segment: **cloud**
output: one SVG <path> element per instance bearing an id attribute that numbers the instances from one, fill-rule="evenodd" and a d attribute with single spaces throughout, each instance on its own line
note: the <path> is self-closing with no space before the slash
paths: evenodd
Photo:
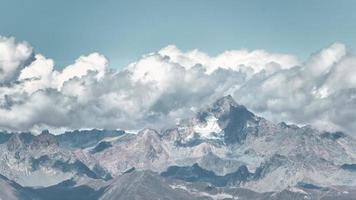
<path id="1" fill-rule="evenodd" d="M 257 113 L 276 122 L 285 121 L 301 124 L 310 123 L 318 128 L 347 131 L 354 134 L 356 114 L 353 110 L 356 105 L 356 57 L 342 44 L 336 43 L 312 55 L 302 63 L 294 55 L 271 53 L 264 50 L 231 50 L 212 57 L 198 50 L 183 52 L 174 46 L 168 46 L 158 51 L 145 55 L 122 70 L 111 70 L 106 58 L 98 53 L 80 56 L 74 63 L 60 70 L 56 70 L 54 61 L 40 54 L 34 54 L 31 47 L 25 42 L 18 43 L 12 38 L 1 37 L 0 44 L 1 71 L 0 98 L 0 126 L 2 130 L 17 131 L 38 131 L 45 129 L 61 131 L 69 129 L 95 128 L 116 129 L 137 129 L 145 127 L 167 127 L 184 118 L 189 117 L 202 107 L 229 93 L 240 103 Z"/>
<path id="2" fill-rule="evenodd" d="M 240 89 L 235 91 L 234 95 L 239 101 L 255 111 L 276 121 L 285 120 L 296 123 L 306 124 L 310 123 L 320 129 L 335 130 L 342 130 L 353 134 L 356 127 L 352 121 L 354 120 L 356 115 L 349 113 L 355 105 L 355 94 L 356 83 L 355 79 L 356 69 L 356 56 L 347 52 L 345 45 L 336 43 L 328 47 L 313 55 L 305 62 L 301 66 L 280 70 L 275 73 L 269 75 L 262 73 L 253 77 Z"/>
<path id="3" fill-rule="evenodd" d="M 32 55 L 32 49 L 26 42 L 16 43 L 14 38 L 10 38 L 2 37 L 0 35 L 0 84 L 3 83 L 7 83 L 12 80 L 16 79 L 19 72 L 28 62 L 30 62 Z"/>
<path id="4" fill-rule="evenodd" d="M 226 69 L 230 69 L 236 71 L 241 71 L 254 73 L 259 72 L 263 70 L 269 71 L 275 69 L 284 68 L 282 69 L 290 68 L 299 64 L 298 60 L 295 56 L 283 54 L 270 53 L 263 50 L 256 50 L 252 51 L 244 50 L 234 50 L 226 51 L 214 57 L 210 57 L 206 54 L 196 49 L 185 53 L 180 51 L 176 46 L 170 45 L 160 50 L 158 54 L 169 57 L 172 62 L 178 63 L 188 69 L 193 66 L 197 64 L 203 65 L 207 72 L 207 73 L 211 73 L 216 70 L 220 68 Z"/>

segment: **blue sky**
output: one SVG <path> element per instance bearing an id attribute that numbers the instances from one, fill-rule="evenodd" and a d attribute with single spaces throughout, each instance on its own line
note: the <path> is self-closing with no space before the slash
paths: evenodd
<path id="1" fill-rule="evenodd" d="M 34 47 L 36 51 L 54 59 L 57 69 L 71 63 L 80 55 L 96 51 L 105 55 L 110 60 L 112 68 L 119 68 L 137 59 L 143 54 L 157 50 L 170 44 L 174 44 L 184 50 L 197 48 L 211 55 L 230 49 L 239 49 L 243 48 L 254 49 L 261 48 L 269 51 L 294 54 L 304 59 L 312 53 L 336 41 L 347 44 L 353 50 L 356 45 L 356 12 L 354 12 L 356 1 L 348 0 L 337 1 L 313 0 L 284 1 L 280 0 L 258 1 L 254 0 L 244 1 L 232 1 L 184 0 L 178 1 L 164 0 L 141 1 L 135 0 L 122 1 L 104 0 L 63 0 L 59 1 L 37 0 L 28 1 L 12 0 L 0 0 L 0 35 L 7 36 L 13 36 L 20 40 L 26 40 Z"/>

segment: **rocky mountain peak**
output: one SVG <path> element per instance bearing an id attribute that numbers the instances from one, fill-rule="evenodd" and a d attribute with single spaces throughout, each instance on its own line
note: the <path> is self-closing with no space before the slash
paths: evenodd
<path id="1" fill-rule="evenodd" d="M 231 107 L 236 107 L 240 105 L 236 103 L 236 102 L 231 95 L 227 95 L 215 101 L 212 106 L 211 111 L 215 112 L 216 113 L 221 113 L 230 111 Z"/>
<path id="2" fill-rule="evenodd" d="M 153 129 L 147 128 L 145 129 L 144 129 L 138 132 L 138 136 L 140 136 L 146 139 L 154 138 L 158 138 L 157 139 L 161 137 L 159 133 L 155 130 Z"/>
<path id="3" fill-rule="evenodd" d="M 236 102 L 231 95 L 229 95 L 219 99 L 208 108 L 197 114 L 196 119 L 203 125 L 199 125 L 206 129 L 203 131 L 213 131 L 218 134 L 217 131 L 223 134 L 223 139 L 226 144 L 243 143 L 249 131 L 249 127 L 257 123 L 257 117 L 244 106 L 237 103 Z M 209 130 L 205 130 L 210 126 Z"/>
<path id="4" fill-rule="evenodd" d="M 40 133 L 42 134 L 40 134 L 33 139 L 31 146 L 33 148 L 45 147 L 52 146 L 58 146 L 58 142 L 55 136 L 48 132 L 50 131 L 47 130 L 45 130 Z"/>

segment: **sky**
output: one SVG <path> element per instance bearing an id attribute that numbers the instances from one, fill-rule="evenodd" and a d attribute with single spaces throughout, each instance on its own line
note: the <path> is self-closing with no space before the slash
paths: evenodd
<path id="1" fill-rule="evenodd" d="M 356 43 L 356 26 L 355 1 L 336 1 L 272 1 L 168 1 L 112 1 L 106 0 L 66 1 L 34 0 L 30 1 L 0 0 L 0 131 L 30 131 L 38 133 L 45 129 L 57 134 L 69 130 L 94 128 L 136 130 L 144 128 L 164 129 L 192 116 L 218 99 L 230 94 L 240 104 L 244 105 L 254 113 L 276 123 L 283 121 L 301 126 L 308 125 L 323 131 L 341 131 L 356 136 L 356 55 L 354 51 Z"/>
<path id="2" fill-rule="evenodd" d="M 180 1 L 166 0 L 153 0 L 149 1 L 137 0 L 122 1 L 118 0 L 63 0 L 59 1 L 37 0 L 26 1 L 18 0 L 0 0 L 0 36 L 13 36 L 20 40 L 28 41 L 37 51 L 54 59 L 56 68 L 63 68 L 81 55 L 99 51 L 109 59 L 111 68 L 122 68 L 145 54 L 155 51 L 168 45 L 173 44 L 183 50 L 198 49 L 207 53 L 212 56 L 230 49 L 267 49 L 272 52 L 292 54 L 305 59 L 312 53 L 335 42 L 341 42 L 354 49 L 356 45 L 356 14 L 354 10 L 356 2 L 351 0 L 334 1 L 326 0 L 300 0 L 296 1 L 274 0 L 265 1 L 261 0 L 251 0 L 247 1 L 237 0 L 184 0 Z"/>

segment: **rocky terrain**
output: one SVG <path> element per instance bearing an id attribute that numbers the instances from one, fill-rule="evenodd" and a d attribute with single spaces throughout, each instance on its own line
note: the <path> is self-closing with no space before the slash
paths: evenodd
<path id="1" fill-rule="evenodd" d="M 312 199 L 356 199 L 356 140 L 343 132 L 321 132 L 309 126 L 298 126 L 282 122 L 277 124 L 256 115 L 243 106 L 235 102 L 230 95 L 218 100 L 210 106 L 198 112 L 194 118 L 183 120 L 175 126 L 164 130 L 145 129 L 137 131 L 111 130 L 79 130 L 52 136 L 47 130 L 36 136 L 29 133 L 0 133 L 0 199 L 164 199 Z"/>

